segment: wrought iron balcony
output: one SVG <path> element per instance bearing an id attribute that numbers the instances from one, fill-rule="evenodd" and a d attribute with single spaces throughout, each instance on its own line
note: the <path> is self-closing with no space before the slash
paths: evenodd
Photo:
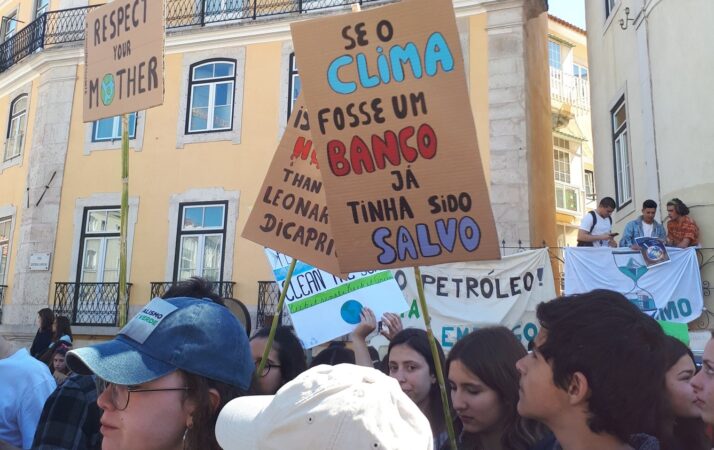
<path id="1" fill-rule="evenodd" d="M 212 291 L 222 298 L 233 298 L 233 292 L 236 282 L 226 281 L 221 282 L 212 282 Z M 162 297 L 168 289 L 176 285 L 179 282 L 169 281 L 167 282 L 151 282 L 151 298 Z"/>
<path id="2" fill-rule="evenodd" d="M 131 284 L 127 282 L 127 303 L 119 306 L 119 283 L 78 283 L 56 282 L 53 308 L 55 315 L 62 315 L 68 317 L 72 325 L 103 326 L 117 326 L 120 307 L 128 314 L 129 295 Z"/>
<path id="3" fill-rule="evenodd" d="M 258 302 L 256 316 L 256 328 L 259 329 L 266 326 L 270 326 L 275 315 L 280 294 L 280 291 L 276 282 L 272 281 L 258 281 Z M 279 321 L 280 325 L 288 325 L 289 319 L 284 308 Z"/>
<path id="4" fill-rule="evenodd" d="M 5 291 L 7 290 L 7 286 L 5 285 L 0 285 L 0 324 L 2 323 L 2 319 L 3 307 L 4 303 Z"/>
<path id="5" fill-rule="evenodd" d="M 328 9 L 344 9 L 355 3 L 363 4 L 384 2 L 390 0 L 166 0 L 167 17 L 166 22 L 167 29 L 190 27 L 198 27 L 227 22 L 241 23 L 274 16 L 306 13 L 312 11 Z M 24 58 L 49 46 L 84 41 L 87 11 L 99 5 L 54 11 L 49 11 L 41 15 L 0 45 L 0 74 Z"/>

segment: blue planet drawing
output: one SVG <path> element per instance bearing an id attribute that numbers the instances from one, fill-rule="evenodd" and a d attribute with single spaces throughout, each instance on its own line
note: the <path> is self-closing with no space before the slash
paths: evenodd
<path id="1" fill-rule="evenodd" d="M 343 320 L 348 323 L 353 325 L 360 323 L 361 318 L 360 318 L 362 307 L 361 303 L 355 300 L 348 300 L 342 305 L 340 313 Z"/>

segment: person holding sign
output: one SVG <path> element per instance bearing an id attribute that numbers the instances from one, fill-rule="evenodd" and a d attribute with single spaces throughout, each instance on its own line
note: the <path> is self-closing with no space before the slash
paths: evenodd
<path id="1" fill-rule="evenodd" d="M 544 436 L 544 428 L 534 421 L 522 418 L 518 413 L 516 408 L 519 392 L 519 376 L 515 363 L 526 354 L 524 347 L 510 330 L 504 327 L 489 327 L 473 331 L 458 341 L 450 351 L 447 361 L 447 375 L 451 391 L 452 404 L 458 416 L 455 427 L 460 434 L 460 449 L 469 450 L 527 450 Z"/>
<path id="2" fill-rule="evenodd" d="M 231 399 L 245 394 L 249 389 L 253 378 L 254 364 L 250 354 L 247 335 L 243 327 L 228 309 L 211 301 L 185 297 L 164 299 L 155 298 L 130 320 L 113 340 L 68 352 L 67 362 L 72 371 L 85 375 L 93 374 L 97 377 L 99 394 L 97 404 L 103 411 L 101 421 L 102 445 L 105 450 L 180 450 L 219 450 L 213 431 L 219 411 Z"/>

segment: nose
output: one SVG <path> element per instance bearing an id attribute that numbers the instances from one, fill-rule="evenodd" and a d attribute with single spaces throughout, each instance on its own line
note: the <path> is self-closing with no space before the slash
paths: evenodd
<path id="1" fill-rule="evenodd" d="M 703 371 L 704 370 L 701 370 L 691 378 L 690 383 L 695 392 L 700 391 L 702 390 L 701 379 Z"/>
<path id="2" fill-rule="evenodd" d="M 463 411 L 466 409 L 466 405 L 459 390 L 455 389 L 451 389 L 451 397 L 452 403 L 454 410 L 459 411 Z"/>
<path id="3" fill-rule="evenodd" d="M 400 384 L 406 382 L 406 378 L 404 369 L 399 368 L 392 373 L 391 376 L 397 380 Z"/>
<path id="4" fill-rule="evenodd" d="M 107 410 L 113 408 L 113 403 L 111 399 L 111 387 L 107 387 L 97 398 L 97 405 L 103 410 Z"/>
<path id="5" fill-rule="evenodd" d="M 519 359 L 516 363 L 516 368 L 521 375 L 521 376 L 525 375 L 526 370 L 525 369 L 525 359 L 529 356 L 527 355 Z"/>

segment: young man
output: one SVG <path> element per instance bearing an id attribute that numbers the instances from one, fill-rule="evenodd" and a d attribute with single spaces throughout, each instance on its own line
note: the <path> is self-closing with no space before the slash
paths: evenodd
<path id="1" fill-rule="evenodd" d="M 615 234 L 611 233 L 612 223 L 611 215 L 616 207 L 615 201 L 610 197 L 604 197 L 599 203 L 598 207 L 584 216 L 581 222 L 578 233 L 578 246 L 582 246 L 605 247 L 605 246 L 616 247 L 617 245 L 614 239 Z"/>
<path id="2" fill-rule="evenodd" d="M 640 248 L 636 243 L 635 239 L 639 237 L 649 237 L 658 238 L 664 241 L 666 238 L 666 232 L 663 226 L 655 220 L 657 204 L 654 200 L 649 199 L 643 202 L 642 215 L 638 218 L 629 222 L 625 227 L 622 238 L 619 244 L 620 247 L 629 247 L 634 250 L 640 250 Z"/>
<path id="3" fill-rule="evenodd" d="M 562 297 L 538 306 L 536 313 L 542 327 L 535 339 L 533 351 L 518 361 L 517 367 L 521 375 L 518 411 L 522 416 L 538 420 L 547 426 L 555 435 L 536 448 L 544 450 L 574 450 L 587 449 L 610 450 L 655 450 L 660 448 L 656 438 L 639 433 L 657 434 L 666 428 L 665 374 L 667 365 L 662 350 L 666 336 L 655 320 L 644 314 L 621 294 L 605 290 L 596 290 L 589 293 Z"/>
<path id="4" fill-rule="evenodd" d="M 667 225 L 667 244 L 681 248 L 685 248 L 698 245 L 699 229 L 695 221 L 689 217 L 689 209 L 679 198 L 674 198 L 667 203 L 667 208 L 668 216 L 670 220 Z"/>

